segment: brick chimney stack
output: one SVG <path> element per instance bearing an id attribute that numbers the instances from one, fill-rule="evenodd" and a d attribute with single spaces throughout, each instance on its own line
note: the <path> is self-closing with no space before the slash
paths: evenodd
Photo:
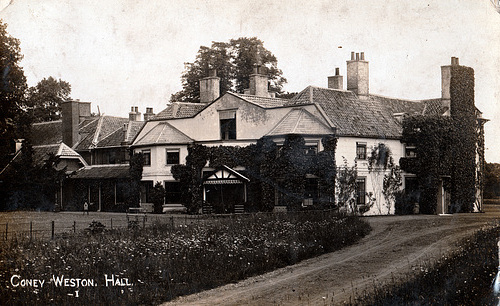
<path id="1" fill-rule="evenodd" d="M 66 101 L 61 104 L 62 130 L 63 142 L 70 147 L 73 147 L 79 140 L 79 123 L 83 121 L 85 118 L 90 116 L 91 114 L 90 110 L 91 104 L 90 102 L 81 102 L 78 100 L 73 101 Z"/>
<path id="2" fill-rule="evenodd" d="M 262 97 L 269 97 L 268 86 L 268 77 L 266 72 L 266 68 L 259 63 L 254 66 L 253 72 L 254 73 L 250 75 L 249 94 Z"/>
<path id="3" fill-rule="evenodd" d="M 453 67 L 458 67 L 460 66 L 458 57 L 451 57 L 451 64 L 446 66 L 441 66 L 442 89 L 442 106 L 445 111 L 444 115 L 450 116 L 451 112 L 451 94 L 450 90 L 452 75 L 453 75 L 452 70 Z"/>
<path id="4" fill-rule="evenodd" d="M 209 103 L 217 99 L 220 95 L 220 78 L 216 74 L 216 69 L 210 69 L 208 77 L 202 78 L 199 83 L 200 89 L 200 103 Z"/>
<path id="5" fill-rule="evenodd" d="M 336 89 L 341 90 L 343 89 L 343 77 L 344 76 L 340 75 L 339 68 L 336 68 L 335 71 L 335 75 L 333 76 L 329 76 L 328 79 L 328 88 L 332 89 Z"/>
<path id="6" fill-rule="evenodd" d="M 153 113 L 153 109 L 152 107 L 148 107 L 147 106 L 146 111 L 144 114 L 144 121 L 147 121 L 151 119 L 155 114 Z"/>
<path id="7" fill-rule="evenodd" d="M 364 52 L 358 53 L 351 52 L 351 60 L 347 61 L 347 90 L 355 92 L 358 95 L 369 95 L 369 63 L 365 59 Z"/>

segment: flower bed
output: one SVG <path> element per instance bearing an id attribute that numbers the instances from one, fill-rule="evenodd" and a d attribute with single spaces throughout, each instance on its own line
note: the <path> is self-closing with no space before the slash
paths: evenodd
<path id="1" fill-rule="evenodd" d="M 193 293 L 236 281 L 295 263 L 301 260 L 336 250 L 356 242 L 370 231 L 369 224 L 355 217 L 341 217 L 332 212 L 320 212 L 313 211 L 290 214 L 258 214 L 205 219 L 186 225 L 157 224 L 144 230 L 117 230 L 98 233 L 87 231 L 86 235 L 47 242 L 11 241 L 0 251 L 0 300 L 10 303 L 31 303 L 80 304 L 97 302 L 107 304 L 152 304 L 167 301 L 179 296 Z M 79 278 L 79 286 L 58 286 L 49 280 L 64 276 L 76 283 Z M 21 286 L 21 279 L 45 280 L 43 287 Z M 83 279 L 87 280 L 87 286 L 83 286 Z"/>

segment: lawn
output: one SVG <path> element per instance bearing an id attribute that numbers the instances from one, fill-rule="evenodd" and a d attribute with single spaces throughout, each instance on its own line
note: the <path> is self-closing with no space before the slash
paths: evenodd
<path id="1" fill-rule="evenodd" d="M 154 304 L 170 300 L 176 297 L 234 282 L 328 252 L 334 251 L 354 243 L 370 232 L 370 226 L 359 218 L 340 216 L 330 211 L 280 214 L 257 214 L 198 219 L 189 221 L 185 219 L 164 218 L 153 221 L 150 226 L 125 229 L 112 229 L 97 221 L 84 234 L 68 235 L 52 240 L 32 240 L 21 238 L 8 240 L 0 252 L 0 300 L 6 303 L 73 304 L 97 303 L 106 304 Z"/>

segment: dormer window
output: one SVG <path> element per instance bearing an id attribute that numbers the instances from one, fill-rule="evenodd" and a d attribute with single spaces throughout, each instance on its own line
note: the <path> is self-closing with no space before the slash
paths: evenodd
<path id="1" fill-rule="evenodd" d="M 236 139 L 236 110 L 231 110 L 227 111 L 220 111 L 219 114 L 220 124 L 221 140 L 227 140 Z"/>

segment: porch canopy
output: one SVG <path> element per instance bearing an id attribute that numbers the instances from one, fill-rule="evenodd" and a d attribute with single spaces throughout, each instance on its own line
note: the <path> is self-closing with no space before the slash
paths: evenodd
<path id="1" fill-rule="evenodd" d="M 203 185 L 223 184 L 243 184 L 249 182 L 250 180 L 235 170 L 224 165 L 217 169 L 204 179 Z"/>
<path id="2" fill-rule="evenodd" d="M 212 172 L 203 179 L 203 196 L 207 207 L 210 207 L 210 211 L 217 213 L 236 213 L 244 211 L 244 204 L 247 199 L 247 190 L 246 185 L 250 180 L 239 172 L 227 166 L 223 165 Z"/>

